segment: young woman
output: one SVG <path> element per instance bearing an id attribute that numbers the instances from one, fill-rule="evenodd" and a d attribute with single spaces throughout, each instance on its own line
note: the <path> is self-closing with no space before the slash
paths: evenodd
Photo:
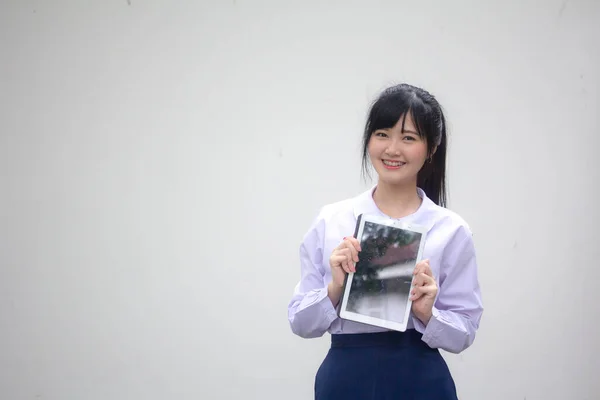
<path id="1" fill-rule="evenodd" d="M 454 353 L 462 352 L 473 343 L 483 310 L 479 285 L 475 250 L 470 229 L 460 216 L 446 208 L 445 177 L 446 149 L 447 142 L 445 118 L 437 100 L 425 90 L 405 84 L 386 89 L 371 107 L 363 139 L 363 169 L 370 161 L 378 176 L 377 185 L 356 197 L 324 206 L 304 237 L 300 248 L 301 276 L 288 307 L 288 316 L 292 331 L 303 338 L 321 337 L 325 332 L 331 333 L 331 347 L 317 372 L 314 389 L 316 400 L 344 399 L 349 400 L 389 399 L 436 400 L 457 399 L 455 383 L 438 349 Z M 402 333 L 338 318 L 337 310 L 346 273 L 354 272 L 360 256 L 360 246 L 353 234 L 359 214 L 368 214 L 397 219 L 424 226 L 428 229 L 423 259 L 414 270 L 414 285 L 411 290 L 412 308 L 408 329 Z"/>

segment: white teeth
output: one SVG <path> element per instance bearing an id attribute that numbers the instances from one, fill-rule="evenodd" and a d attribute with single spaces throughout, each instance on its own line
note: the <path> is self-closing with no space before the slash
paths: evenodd
<path id="1" fill-rule="evenodd" d="M 404 163 L 398 162 L 396 162 L 384 160 L 383 162 L 385 165 L 392 166 L 399 166 Z"/>

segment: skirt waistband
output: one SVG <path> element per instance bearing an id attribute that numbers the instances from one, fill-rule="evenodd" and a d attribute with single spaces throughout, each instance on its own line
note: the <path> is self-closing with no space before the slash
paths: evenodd
<path id="1" fill-rule="evenodd" d="M 404 332 L 392 331 L 369 333 L 345 334 L 331 334 L 331 347 L 355 347 L 378 346 L 409 347 L 410 346 L 419 345 L 429 347 L 421 340 L 423 335 L 414 329 L 409 329 Z"/>

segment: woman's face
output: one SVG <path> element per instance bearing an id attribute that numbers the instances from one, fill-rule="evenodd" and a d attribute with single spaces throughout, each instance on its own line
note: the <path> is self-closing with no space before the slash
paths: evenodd
<path id="1" fill-rule="evenodd" d="M 411 115 L 408 113 L 401 117 L 394 127 L 387 129 L 380 129 L 373 132 L 369 140 L 368 147 L 368 153 L 372 164 L 379 176 L 379 180 L 389 184 L 395 185 L 416 182 L 418 173 L 423 166 L 427 158 L 427 143 L 425 138 L 420 138 Z M 405 117 L 404 129 L 402 132 L 402 122 Z"/>

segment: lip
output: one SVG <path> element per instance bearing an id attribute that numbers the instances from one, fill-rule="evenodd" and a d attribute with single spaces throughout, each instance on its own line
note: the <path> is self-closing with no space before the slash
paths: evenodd
<path id="1" fill-rule="evenodd" d="M 382 163 L 384 167 L 385 168 L 389 170 L 395 170 L 399 169 L 404 165 L 407 163 L 398 160 L 394 160 L 382 159 Z M 400 165 L 394 166 L 390 165 L 386 165 L 385 162 L 391 162 L 400 163 Z"/>

